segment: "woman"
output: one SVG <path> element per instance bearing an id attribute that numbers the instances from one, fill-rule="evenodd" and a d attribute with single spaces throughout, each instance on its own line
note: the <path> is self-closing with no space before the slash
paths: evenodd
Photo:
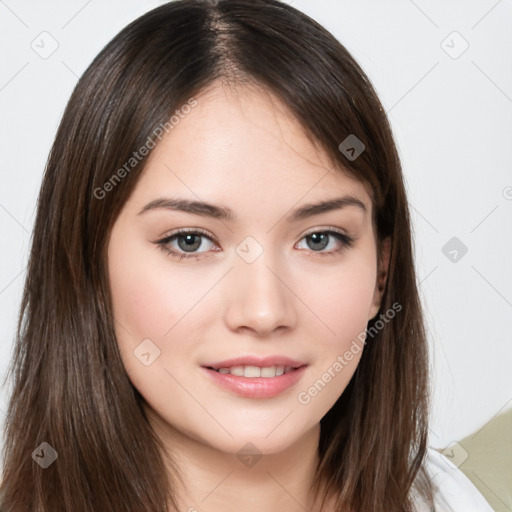
<path id="1" fill-rule="evenodd" d="M 129 25 L 106 46 L 79 80 L 61 121 L 43 179 L 11 373 L 15 383 L 8 409 L 1 510 L 145 511 L 176 510 L 404 511 L 409 510 L 491 510 L 476 490 L 427 446 L 428 420 L 427 347 L 412 255 L 410 223 L 399 159 L 385 113 L 367 77 L 345 48 L 326 30 L 294 8 L 273 0 L 181 0 L 160 6 Z"/>

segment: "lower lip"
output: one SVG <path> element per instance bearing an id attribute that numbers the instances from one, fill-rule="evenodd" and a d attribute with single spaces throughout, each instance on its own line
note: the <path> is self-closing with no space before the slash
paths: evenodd
<path id="1" fill-rule="evenodd" d="M 220 386 L 231 391 L 239 396 L 253 398 L 270 398 L 278 395 L 294 385 L 298 382 L 304 373 L 306 364 L 288 373 L 274 377 L 256 377 L 252 378 L 220 373 L 214 370 L 205 367 L 201 367 L 212 380 Z"/>

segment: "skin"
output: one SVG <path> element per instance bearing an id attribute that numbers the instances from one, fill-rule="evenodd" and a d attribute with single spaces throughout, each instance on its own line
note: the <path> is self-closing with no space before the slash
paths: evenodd
<path id="1" fill-rule="evenodd" d="M 222 511 L 292 511 L 315 510 L 308 489 L 316 463 L 321 419 L 344 391 L 359 362 L 362 350 L 306 405 L 298 401 L 299 392 L 307 390 L 346 351 L 378 311 L 389 258 L 389 243 L 384 247 L 383 274 L 379 274 L 371 200 L 363 184 L 334 168 L 324 153 L 312 144 L 294 118 L 277 99 L 252 87 L 236 88 L 216 83 L 196 97 L 198 104 L 153 150 L 140 179 L 113 226 L 108 247 L 108 269 L 120 353 L 132 383 L 146 400 L 144 406 L 149 420 L 178 467 L 183 481 L 175 486 L 181 510 Z M 246 354 L 287 356 L 308 363 L 301 381 L 276 397 L 263 399 L 240 397 L 215 385 L 203 372 L 200 365 Z M 158 198 L 171 196 L 209 202 L 231 208 L 238 220 L 230 221 L 162 208 L 139 213 L 145 205 Z M 359 197 L 368 211 L 350 205 L 290 223 L 284 218 L 304 204 L 347 195 Z M 196 238 L 197 244 L 188 253 L 182 236 L 167 245 L 180 254 L 197 254 L 199 258 L 175 259 L 154 242 L 182 228 L 204 229 L 209 236 Z M 330 228 L 355 238 L 352 248 L 330 235 L 325 246 L 305 236 Z M 250 264 L 235 251 L 249 235 L 264 251 Z M 133 352 L 147 338 L 161 353 L 148 367 Z M 251 467 L 241 462 L 236 454 L 249 441 L 263 456 Z M 256 246 L 248 246 L 252 255 Z"/>

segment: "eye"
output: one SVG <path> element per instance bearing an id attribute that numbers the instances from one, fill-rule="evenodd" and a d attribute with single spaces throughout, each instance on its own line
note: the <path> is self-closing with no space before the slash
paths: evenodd
<path id="1" fill-rule="evenodd" d="M 190 258 L 197 259 L 202 252 L 208 252 L 208 243 L 205 251 L 200 251 L 196 254 L 197 250 L 205 245 L 202 239 L 207 239 L 211 245 L 213 242 L 209 235 L 205 231 L 198 229 L 192 230 L 180 230 L 160 240 L 155 242 L 159 247 L 167 253 L 180 260 Z M 171 244 L 176 241 L 179 251 Z"/>
<path id="2" fill-rule="evenodd" d="M 179 260 L 191 258 L 198 259 L 203 252 L 208 252 L 214 244 L 213 240 L 205 231 L 198 229 L 192 229 L 177 231 L 154 243 L 169 255 Z M 323 256 L 334 255 L 353 246 L 354 240 L 353 238 L 341 232 L 331 229 L 321 231 L 317 230 L 306 235 L 302 240 L 306 240 L 312 252 Z M 332 241 L 337 241 L 338 247 L 327 251 L 322 251 L 331 244 Z M 203 239 L 209 240 L 204 248 Z M 198 251 L 199 247 L 206 249 L 202 251 Z M 177 247 L 173 244 L 177 241 Z"/>
<path id="3" fill-rule="evenodd" d="M 318 253 L 322 256 L 334 255 L 340 253 L 340 252 L 353 246 L 354 240 L 353 238 L 341 232 L 331 229 L 311 232 L 301 240 L 305 240 L 314 253 Z M 330 251 L 320 252 L 331 244 L 330 243 L 333 239 L 338 242 L 338 247 Z"/>

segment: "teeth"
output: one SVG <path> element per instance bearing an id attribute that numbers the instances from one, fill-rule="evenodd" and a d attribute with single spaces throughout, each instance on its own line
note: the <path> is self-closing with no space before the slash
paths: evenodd
<path id="1" fill-rule="evenodd" d="M 282 366 L 261 367 L 251 366 L 237 366 L 229 368 L 221 368 L 217 370 L 220 373 L 227 374 L 231 374 L 237 376 L 242 376 L 250 378 L 258 377 L 262 377 L 269 378 L 278 376 L 291 372 L 294 368 L 290 366 L 286 367 Z"/>
<path id="2" fill-rule="evenodd" d="M 261 370 L 259 367 L 253 366 L 246 366 L 243 370 L 243 376 L 248 377 L 260 377 L 261 375 Z"/>
<path id="3" fill-rule="evenodd" d="M 244 376 L 244 367 L 240 366 L 235 366 L 237 367 L 232 367 L 230 368 L 230 372 L 232 375 L 239 376 Z"/>

